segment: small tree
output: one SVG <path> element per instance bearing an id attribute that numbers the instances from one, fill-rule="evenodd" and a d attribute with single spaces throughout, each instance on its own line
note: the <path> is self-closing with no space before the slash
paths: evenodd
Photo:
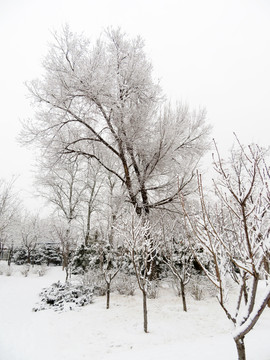
<path id="1" fill-rule="evenodd" d="M 39 220 L 37 216 L 32 216 L 28 214 L 27 213 L 23 219 L 22 218 L 21 232 L 21 236 L 23 248 L 25 249 L 27 258 L 27 263 L 30 264 L 32 259 L 32 255 L 33 255 L 37 245 L 38 240 L 40 237 L 40 227 Z"/>
<path id="2" fill-rule="evenodd" d="M 185 288 L 189 281 L 191 276 L 191 269 L 192 261 L 193 257 L 190 249 L 188 241 L 184 235 L 180 233 L 175 231 L 176 223 L 165 224 L 163 221 L 162 226 L 162 246 L 161 250 L 162 256 L 164 262 L 169 268 L 176 280 L 180 285 L 183 309 L 186 313 L 187 309 L 186 298 L 186 293 Z"/>
<path id="3" fill-rule="evenodd" d="M 205 197 L 201 177 L 198 175 L 198 185 L 201 210 L 199 215 L 186 205 L 182 197 L 182 204 L 185 215 L 187 232 L 190 244 L 196 257 L 208 278 L 216 287 L 219 293 L 218 300 L 227 317 L 234 324 L 234 331 L 233 336 L 237 349 L 239 360 L 246 360 L 244 338 L 255 325 L 270 299 L 270 285 L 266 278 L 270 274 L 264 264 L 269 254 L 270 245 L 269 236 L 270 231 L 269 222 L 270 215 L 269 188 L 269 168 L 266 164 L 263 157 L 263 152 L 258 146 L 249 146 L 247 150 L 239 143 L 239 149 L 233 152 L 229 163 L 224 163 L 217 150 L 217 159 L 214 163 L 218 176 L 218 180 L 214 182 L 214 188 L 218 203 L 213 212 Z M 227 300 L 228 287 L 227 282 L 228 273 L 235 280 L 238 290 L 238 299 L 234 311 L 231 311 Z M 199 244 L 210 260 L 210 265 L 207 269 L 200 260 L 200 256 L 194 249 Z M 265 292 L 259 301 L 258 298 L 258 285 L 261 278 L 265 283 Z"/>
<path id="4" fill-rule="evenodd" d="M 150 225 L 149 220 L 143 217 L 139 217 L 134 211 L 131 216 L 123 222 L 122 230 L 118 229 L 123 239 L 125 248 L 130 258 L 133 265 L 139 288 L 141 290 L 143 297 L 143 306 L 144 332 L 147 333 L 148 329 L 147 302 L 147 291 L 150 281 L 149 279 L 152 272 L 152 268 L 157 252 L 159 245 L 159 238 L 153 234 L 153 229 Z"/>
<path id="5" fill-rule="evenodd" d="M 122 259 L 123 249 L 114 242 L 108 241 L 108 237 L 104 237 L 100 240 L 97 235 L 95 241 L 90 243 L 88 247 L 84 250 L 84 254 L 81 258 L 81 260 L 86 260 L 87 264 L 86 270 L 94 271 L 96 275 L 101 275 L 101 279 L 105 281 L 106 287 L 106 308 L 109 309 L 110 308 L 110 304 L 111 286 L 112 282 L 120 271 L 122 264 Z M 83 244 L 80 249 L 84 248 Z M 98 276 L 95 277 L 98 278 Z"/>
<path id="6" fill-rule="evenodd" d="M 65 221 L 58 221 L 60 222 L 54 224 L 54 229 L 52 234 L 52 238 L 57 242 L 60 244 L 60 249 L 62 261 L 62 267 L 66 272 L 66 283 L 68 280 L 69 276 L 71 276 L 71 271 L 72 257 L 76 248 L 77 240 L 77 236 L 76 236 L 74 228 L 71 227 L 69 222 L 68 227 Z"/>
<path id="7" fill-rule="evenodd" d="M 112 282 L 120 271 L 122 263 L 122 249 L 113 244 L 114 243 L 107 242 L 102 248 L 102 254 L 101 269 L 104 279 L 106 283 L 106 307 L 108 310 L 110 306 L 110 302 L 111 284 Z"/>

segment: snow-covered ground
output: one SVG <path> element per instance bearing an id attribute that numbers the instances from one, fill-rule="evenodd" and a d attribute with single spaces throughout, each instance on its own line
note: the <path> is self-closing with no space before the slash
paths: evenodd
<path id="1" fill-rule="evenodd" d="M 148 300 L 149 327 L 149 334 L 143 333 L 142 312 L 142 301 L 140 291 L 133 296 L 125 296 L 113 293 L 111 297 L 111 309 L 105 310 L 105 297 L 95 298 L 93 304 L 77 310 L 58 313 L 51 310 L 32 312 L 32 308 L 38 300 L 38 295 L 42 288 L 50 285 L 57 280 L 64 281 L 65 274 L 59 268 L 49 268 L 45 276 L 40 277 L 36 274 L 31 274 L 27 277 L 23 277 L 19 271 L 14 271 L 12 276 L 0 275 L 0 360 L 45 360 L 122 359 L 159 360 L 163 359 L 174 360 L 204 360 L 230 360 L 237 359 L 235 346 L 231 336 L 230 324 L 214 298 L 209 297 L 200 301 L 196 301 L 192 298 L 188 298 L 188 313 L 183 312 L 180 300 L 174 293 L 172 289 L 163 285 L 159 292 L 158 298 Z M 247 360 L 270 360 L 270 346 L 269 342 L 270 328 L 270 308 L 266 309 L 253 331 L 246 336 Z"/>

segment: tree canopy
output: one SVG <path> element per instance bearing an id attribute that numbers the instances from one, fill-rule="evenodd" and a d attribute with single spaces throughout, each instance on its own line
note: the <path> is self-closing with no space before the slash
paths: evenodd
<path id="1" fill-rule="evenodd" d="M 154 81 L 152 74 L 152 66 L 144 51 L 144 43 L 140 37 L 130 39 L 119 30 L 108 29 L 94 44 L 82 35 L 72 33 L 67 25 L 60 34 L 54 33 L 54 40 L 44 61 L 44 73 L 43 77 L 28 84 L 28 88 L 36 106 L 36 115 L 34 120 L 25 124 L 24 140 L 35 141 L 47 157 L 55 156 L 60 157 L 78 155 L 94 159 L 119 180 L 127 194 L 128 201 L 132 203 L 138 214 L 144 213 L 148 214 L 152 208 L 162 207 L 175 199 L 179 189 L 183 190 L 193 180 L 194 168 L 208 147 L 207 136 L 210 128 L 205 124 L 205 110 L 189 111 L 188 107 L 180 104 L 173 107 L 165 101 L 158 83 Z"/>

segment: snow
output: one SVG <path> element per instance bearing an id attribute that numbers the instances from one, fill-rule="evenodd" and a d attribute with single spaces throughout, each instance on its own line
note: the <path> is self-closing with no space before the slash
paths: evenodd
<path id="1" fill-rule="evenodd" d="M 93 304 L 76 310 L 58 313 L 51 310 L 32 312 L 32 308 L 38 300 L 38 294 L 44 288 L 59 280 L 64 282 L 65 274 L 60 267 L 51 267 L 42 278 L 31 272 L 28 277 L 23 277 L 20 272 L 14 270 L 11 276 L 0 275 L 0 360 L 48 360 L 119 359 L 149 359 L 161 360 L 165 358 L 172 360 L 180 359 L 197 360 L 225 360 L 237 358 L 234 342 L 232 338 L 230 324 L 215 298 L 211 297 L 198 301 L 188 297 L 188 313 L 183 313 L 181 301 L 167 284 L 163 284 L 159 291 L 158 299 L 148 299 L 149 331 L 148 335 L 143 332 L 142 301 L 140 290 L 136 292 L 135 296 L 127 296 L 111 293 L 111 308 L 107 311 L 105 297 L 96 297 Z M 266 308 L 254 329 L 246 336 L 247 360 L 270 360 L 269 336 L 270 326 L 270 309 Z"/>

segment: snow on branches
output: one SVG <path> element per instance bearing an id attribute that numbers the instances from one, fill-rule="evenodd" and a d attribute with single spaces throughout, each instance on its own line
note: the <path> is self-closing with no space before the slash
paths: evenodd
<path id="1" fill-rule="evenodd" d="M 266 164 L 266 155 L 262 148 L 254 145 L 244 148 L 238 141 L 238 148 L 231 151 L 231 158 L 226 163 L 221 157 L 216 147 L 217 158 L 214 158 L 214 166 L 218 175 L 217 179 L 213 180 L 213 184 L 216 201 L 207 201 L 201 177 L 198 173 L 198 194 L 200 206 L 199 213 L 188 207 L 182 196 L 182 207 L 184 212 L 187 235 L 193 252 L 210 281 L 216 286 L 219 292 L 218 300 L 226 315 L 233 323 L 235 328 L 234 337 L 238 352 L 239 359 L 245 360 L 244 337 L 254 326 L 270 298 L 269 267 L 270 240 L 269 235 L 270 230 L 269 221 L 270 214 L 269 189 L 269 168 Z M 232 277 L 238 288 L 238 298 L 234 311 L 230 308 L 227 300 L 228 284 L 228 276 Z M 208 267 L 204 266 L 196 249 L 199 245 L 203 252 L 211 261 Z M 265 288 L 265 292 L 261 299 L 257 300 L 259 287 L 263 282 Z"/>
<path id="2" fill-rule="evenodd" d="M 119 235 L 123 242 L 124 247 L 133 265 L 139 288 L 143 295 L 144 330 L 147 334 L 148 330 L 147 309 L 147 290 L 151 282 L 151 277 L 155 260 L 159 246 L 160 240 L 158 236 L 155 232 L 155 227 L 151 226 L 147 217 L 137 215 L 136 211 L 132 211 L 122 222 L 122 226 L 117 229 Z"/>

